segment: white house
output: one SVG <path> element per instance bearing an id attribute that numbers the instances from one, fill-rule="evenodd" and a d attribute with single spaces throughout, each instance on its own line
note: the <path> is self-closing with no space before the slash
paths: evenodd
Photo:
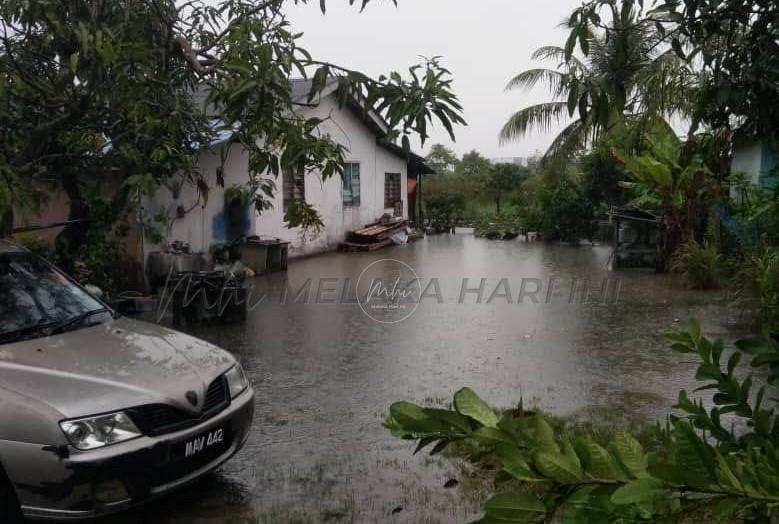
<path id="1" fill-rule="evenodd" d="M 291 85 L 294 98 L 301 103 L 299 111 L 301 116 L 323 118 L 319 131 L 346 148 L 345 178 L 335 176 L 323 182 L 318 173 L 285 174 L 276 180 L 277 189 L 272 208 L 260 215 L 247 207 L 240 232 L 235 230 L 235 220 L 228 220 L 224 192 L 233 185 L 245 185 L 248 181 L 248 153 L 238 143 L 230 144 L 229 133 L 200 153 L 197 165 L 210 188 L 206 205 L 197 204 L 197 193 L 194 187 L 186 186 L 175 192 L 163 187 L 148 206 L 150 216 L 164 207 L 173 219 L 166 241 L 180 240 L 189 243 L 193 251 L 206 252 L 212 244 L 231 240 L 240 235 L 279 238 L 290 243 L 290 258 L 335 249 L 351 230 L 376 221 L 385 214 L 408 217 L 408 177 L 425 171 L 424 160 L 413 153 L 409 159 L 400 147 L 382 142 L 388 131 L 387 124 L 374 112 L 365 113 L 354 104 L 339 106 L 336 95 L 337 83 L 333 82 L 313 105 L 306 103 L 311 81 L 293 80 Z M 299 230 L 287 228 L 284 220 L 285 206 L 290 200 L 302 198 L 319 211 L 326 228 L 316 239 L 302 239 Z M 145 249 L 146 254 L 160 247 L 149 244 Z M 223 187 L 216 182 L 219 175 L 223 180 Z"/>

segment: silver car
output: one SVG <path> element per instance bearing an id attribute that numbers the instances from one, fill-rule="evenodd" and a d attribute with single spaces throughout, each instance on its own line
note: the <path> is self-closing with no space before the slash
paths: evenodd
<path id="1" fill-rule="evenodd" d="M 21 521 L 22 516 L 33 519 L 70 520 L 87 519 L 113 513 L 153 499 L 203 476 L 233 456 L 245 443 L 253 415 L 254 393 L 241 367 L 230 354 L 201 340 L 161 327 L 121 317 L 89 292 L 44 260 L 16 246 L 0 241 L 0 522 Z"/>

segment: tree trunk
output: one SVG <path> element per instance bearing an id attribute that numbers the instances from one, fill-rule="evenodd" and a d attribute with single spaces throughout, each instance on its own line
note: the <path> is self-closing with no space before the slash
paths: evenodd
<path id="1" fill-rule="evenodd" d="M 656 272 L 661 273 L 665 273 L 669 270 L 671 258 L 677 249 L 681 239 L 680 224 L 675 214 L 666 210 L 658 234 L 656 268 Z"/>

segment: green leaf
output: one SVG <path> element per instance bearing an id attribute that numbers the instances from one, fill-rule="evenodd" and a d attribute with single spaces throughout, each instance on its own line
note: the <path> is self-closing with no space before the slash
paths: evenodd
<path id="1" fill-rule="evenodd" d="M 530 482 L 535 482 L 544 481 L 545 479 L 533 472 L 519 449 L 515 445 L 505 444 L 498 444 L 496 447 L 496 453 L 500 461 L 504 471 L 519 480 Z"/>
<path id="2" fill-rule="evenodd" d="M 427 416 L 423 409 L 416 405 L 408 402 L 399 402 L 392 405 L 390 409 L 390 415 L 405 431 L 417 434 L 423 434 L 434 433 L 446 430 L 446 426 L 442 424 L 438 421 Z"/>
<path id="3" fill-rule="evenodd" d="M 535 456 L 534 463 L 537 470 L 545 476 L 561 484 L 571 484 L 576 483 L 582 480 L 583 474 L 580 465 L 575 462 L 570 456 L 560 453 L 556 453 L 547 451 L 540 451 Z"/>
<path id="4" fill-rule="evenodd" d="M 771 343 L 765 340 L 738 340 L 735 344 L 740 351 L 749 355 L 756 355 L 773 351 L 773 347 Z"/>
<path id="5" fill-rule="evenodd" d="M 69 58 L 69 66 L 70 70 L 72 73 L 76 73 L 77 71 L 79 60 L 79 56 L 78 52 L 71 54 Z"/>
<path id="6" fill-rule="evenodd" d="M 730 497 L 726 497 L 720 500 L 715 506 L 713 512 L 714 516 L 719 519 L 724 519 L 734 514 L 738 509 L 742 502 L 740 498 L 732 496 Z"/>
<path id="7" fill-rule="evenodd" d="M 640 443 L 631 435 L 624 431 L 618 431 L 615 436 L 614 442 L 614 446 L 622 463 L 632 475 L 637 476 L 646 472 L 648 461 L 647 457 Z"/>
<path id="8" fill-rule="evenodd" d="M 647 477 L 633 480 L 616 490 L 611 497 L 611 502 L 617 505 L 638 504 L 650 503 L 659 499 L 665 499 L 669 497 L 671 492 L 663 481 L 652 477 Z"/>
<path id="9" fill-rule="evenodd" d="M 679 421 L 674 425 L 673 434 L 675 443 L 674 450 L 674 459 L 687 483 L 700 487 L 705 487 L 716 481 L 715 465 L 716 461 L 714 452 L 709 445 L 704 442 L 687 421 Z"/>
<path id="10" fill-rule="evenodd" d="M 424 414 L 430 418 L 435 419 L 460 431 L 467 433 L 471 431 L 469 420 L 455 411 L 435 408 L 423 408 Z"/>
<path id="11" fill-rule="evenodd" d="M 516 522 L 525 522 L 529 518 L 539 518 L 545 516 L 547 511 L 546 507 L 538 498 L 531 494 L 525 493 L 508 493 L 495 495 L 487 502 L 485 508 L 488 517 Z"/>
<path id="12" fill-rule="evenodd" d="M 556 442 L 554 430 L 542 416 L 536 414 L 529 422 L 529 425 L 532 429 L 535 449 L 557 453 L 560 449 Z"/>
<path id="13" fill-rule="evenodd" d="M 587 460 L 584 468 L 587 473 L 594 478 L 604 480 L 614 480 L 622 477 L 615 466 L 612 456 L 601 446 L 590 439 L 586 439 L 581 446 L 586 450 Z"/>
<path id="14" fill-rule="evenodd" d="M 732 376 L 734 371 L 738 365 L 741 359 L 742 353 L 734 353 L 730 358 L 727 366 L 728 372 L 728 376 Z"/>
<path id="15" fill-rule="evenodd" d="M 496 445 L 501 443 L 512 444 L 514 443 L 510 436 L 506 433 L 498 429 L 484 426 L 470 434 L 471 437 L 486 445 Z"/>
<path id="16" fill-rule="evenodd" d="M 455 408 L 460 414 L 471 418 L 484 426 L 491 427 L 496 427 L 498 423 L 498 418 L 492 409 L 469 388 L 463 388 L 456 393 L 454 397 L 454 404 Z"/>

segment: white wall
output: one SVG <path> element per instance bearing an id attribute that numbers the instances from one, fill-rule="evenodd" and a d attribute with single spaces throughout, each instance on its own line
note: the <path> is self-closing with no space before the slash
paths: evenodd
<path id="1" fill-rule="evenodd" d="M 224 241 L 224 190 L 234 184 L 245 184 L 248 180 L 248 156 L 243 148 L 237 145 L 231 147 L 219 146 L 202 151 L 198 160 L 197 167 L 209 187 L 208 197 L 192 208 L 198 200 L 196 188 L 190 184 L 184 184 L 177 199 L 169 188 L 159 188 L 154 198 L 144 203 L 147 215 L 152 217 L 165 207 L 169 216 L 176 217 L 176 207 L 182 206 L 186 209 L 193 208 L 182 218 L 174 220 L 168 241 L 179 240 L 189 243 L 193 252 L 207 252 L 212 244 Z M 218 185 L 216 171 L 221 164 L 221 155 L 226 155 L 223 172 L 224 176 L 224 188 Z M 157 246 L 144 239 L 144 258 L 150 252 L 158 250 Z"/>
<path id="2" fill-rule="evenodd" d="M 346 162 L 360 162 L 361 203 L 359 207 L 343 207 L 341 178 L 336 176 L 323 182 L 318 173 L 306 174 L 306 201 L 317 209 L 323 218 L 326 230 L 315 240 L 302 240 L 298 229 L 286 229 L 283 219 L 283 198 L 280 179 L 273 209 L 256 218 L 255 234 L 281 238 L 291 243 L 290 256 L 302 256 L 335 249 L 345 239 L 347 232 L 366 224 L 373 223 L 386 212 L 392 214 L 393 210 L 384 208 L 384 172 L 401 173 L 401 191 L 404 201 L 404 216 L 407 216 L 407 165 L 404 159 L 377 145 L 375 135 L 353 110 L 346 108 L 339 108 L 334 96 L 326 97 L 316 108 L 306 108 L 301 111 L 302 116 L 320 118 L 324 120 L 319 129 L 323 136 L 327 135 L 347 149 L 345 156 Z"/>
<path id="3" fill-rule="evenodd" d="M 401 173 L 401 192 L 404 203 L 403 214 L 408 217 L 407 186 L 407 165 L 405 159 L 376 144 L 375 135 L 354 111 L 347 108 L 339 108 L 334 96 L 328 96 L 315 108 L 306 108 L 301 111 L 303 117 L 315 116 L 326 120 L 320 126 L 321 135 L 328 135 L 346 148 L 345 160 L 360 163 L 361 203 L 360 207 L 343 207 L 342 182 L 338 175 L 324 182 L 317 172 L 306 174 L 306 201 L 317 209 L 323 218 L 325 229 L 317 239 L 302 241 L 299 229 L 286 229 L 284 222 L 282 181 L 280 176 L 272 208 L 260 215 L 251 210 L 249 234 L 276 237 L 290 242 L 290 257 L 307 255 L 334 249 L 344 240 L 347 232 L 360 226 L 374 222 L 385 213 L 393 214 L 393 209 L 384 209 L 384 173 Z M 224 223 L 224 189 L 216 185 L 216 169 L 220 164 L 220 152 L 227 151 L 221 146 L 202 152 L 197 165 L 211 189 L 206 206 L 199 206 L 174 223 L 169 240 L 188 241 L 194 251 L 207 252 L 211 244 L 226 240 L 221 234 Z M 224 171 L 225 188 L 233 184 L 243 185 L 248 182 L 248 156 L 242 147 L 237 144 L 229 148 Z M 154 199 L 146 203 L 149 213 L 154 214 L 163 206 L 167 206 L 171 214 L 175 214 L 175 209 L 179 205 L 189 208 L 195 200 L 195 187 L 185 186 L 176 201 L 168 189 L 160 189 Z M 159 248 L 145 241 L 145 255 Z"/>
<path id="4" fill-rule="evenodd" d="M 760 176 L 762 165 L 762 146 L 761 142 L 757 142 L 749 145 L 735 147 L 733 152 L 732 169 L 733 172 L 742 172 L 746 173 L 753 184 L 758 185 L 760 181 Z"/>

